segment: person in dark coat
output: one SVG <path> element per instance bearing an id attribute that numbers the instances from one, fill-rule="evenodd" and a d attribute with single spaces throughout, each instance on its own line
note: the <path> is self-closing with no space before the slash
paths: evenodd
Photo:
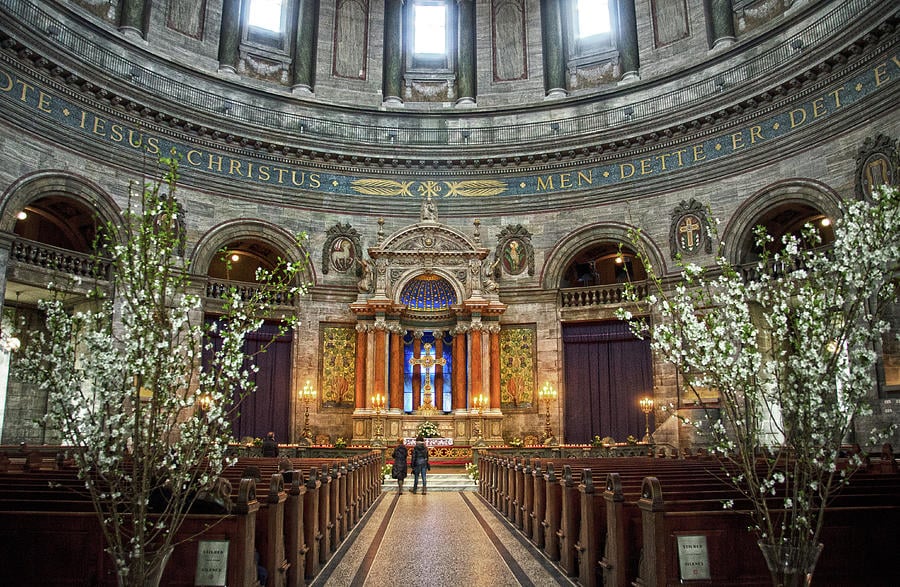
<path id="1" fill-rule="evenodd" d="M 402 494 L 404 481 L 407 474 L 407 462 L 408 450 L 403 443 L 402 437 L 392 453 L 393 462 L 391 474 L 393 478 L 397 479 L 398 487 L 398 494 Z"/>
<path id="2" fill-rule="evenodd" d="M 412 457 L 412 464 L 414 476 L 414 486 L 411 493 L 416 493 L 420 475 L 422 480 L 422 495 L 426 494 L 426 470 L 430 469 L 428 448 L 425 445 L 423 436 L 419 435 L 416 439 L 416 443 L 413 450 Z"/>
<path id="3" fill-rule="evenodd" d="M 269 431 L 262 443 L 261 452 L 263 457 L 278 457 L 279 453 L 278 445 L 276 441 L 274 432 Z"/>

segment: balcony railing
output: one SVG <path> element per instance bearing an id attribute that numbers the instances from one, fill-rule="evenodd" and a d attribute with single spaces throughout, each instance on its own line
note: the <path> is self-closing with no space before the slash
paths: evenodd
<path id="1" fill-rule="evenodd" d="M 25 239 L 16 239 L 13 244 L 11 252 L 11 258 L 14 262 L 29 266 L 63 273 L 73 277 L 109 280 L 111 264 L 108 260 L 91 255 L 61 248 Z"/>
<path id="2" fill-rule="evenodd" d="M 604 285 L 574 288 L 565 288 L 560 290 L 559 305 L 563 308 L 583 308 L 616 304 L 620 304 L 627 301 L 625 294 L 625 284 Z M 641 299 L 648 294 L 648 285 L 644 283 L 635 283 L 636 293 Z"/>
<path id="3" fill-rule="evenodd" d="M 267 287 L 254 283 L 229 280 L 209 280 L 206 287 L 206 297 L 214 299 L 224 299 L 232 288 L 237 291 L 241 299 L 245 301 L 259 294 L 264 302 L 282 306 L 294 306 L 298 295 L 290 292 Z"/>

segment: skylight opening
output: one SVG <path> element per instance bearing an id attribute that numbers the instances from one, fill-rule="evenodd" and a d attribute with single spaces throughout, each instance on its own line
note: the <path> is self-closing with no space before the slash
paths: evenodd
<path id="1" fill-rule="evenodd" d="M 413 11 L 414 25 L 414 38 L 413 45 L 414 53 L 419 54 L 442 55 L 446 53 L 447 6 L 443 4 L 438 5 L 430 4 L 416 4 Z"/>
<path id="2" fill-rule="evenodd" d="M 248 13 L 248 26 L 255 27 L 278 33 L 282 31 L 282 8 L 283 0 L 252 0 Z"/>
<path id="3" fill-rule="evenodd" d="M 611 31 L 609 4 L 607 0 L 577 0 L 576 4 L 577 18 L 576 16 L 577 34 L 578 38 L 583 38 L 610 33 Z"/>

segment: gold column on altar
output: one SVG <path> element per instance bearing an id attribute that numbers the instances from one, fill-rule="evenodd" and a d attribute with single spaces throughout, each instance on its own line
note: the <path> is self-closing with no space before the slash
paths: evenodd
<path id="1" fill-rule="evenodd" d="M 501 400 L 500 379 L 500 330 L 499 325 L 494 325 L 490 331 L 489 347 L 490 365 L 490 409 L 499 409 Z"/>
<path id="2" fill-rule="evenodd" d="M 444 411 L 443 404 L 444 395 L 443 390 L 443 367 L 445 363 L 443 359 L 443 333 L 435 331 L 435 357 L 441 360 L 435 361 L 434 390 L 434 405 L 438 412 Z"/>
<path id="3" fill-rule="evenodd" d="M 355 383 L 355 409 L 361 409 L 366 407 L 367 360 L 368 340 L 367 327 L 363 324 L 357 324 L 356 346 Z"/>
<path id="4" fill-rule="evenodd" d="M 420 405 L 421 385 L 421 364 L 414 364 L 412 366 L 412 410 L 414 411 L 418 410 Z M 414 335 L 413 346 L 413 359 L 421 359 L 421 347 L 422 345 L 420 332 Z"/>

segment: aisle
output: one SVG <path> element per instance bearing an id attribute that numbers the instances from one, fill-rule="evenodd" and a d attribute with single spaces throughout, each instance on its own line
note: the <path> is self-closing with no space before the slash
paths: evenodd
<path id="1" fill-rule="evenodd" d="M 313 586 L 366 586 L 437 587 L 461 585 L 467 587 L 574 585 L 520 535 L 509 528 L 506 521 L 495 514 L 476 493 L 436 492 L 427 495 L 391 492 L 382 494 L 368 517 L 339 548 L 337 554 L 315 579 Z"/>

